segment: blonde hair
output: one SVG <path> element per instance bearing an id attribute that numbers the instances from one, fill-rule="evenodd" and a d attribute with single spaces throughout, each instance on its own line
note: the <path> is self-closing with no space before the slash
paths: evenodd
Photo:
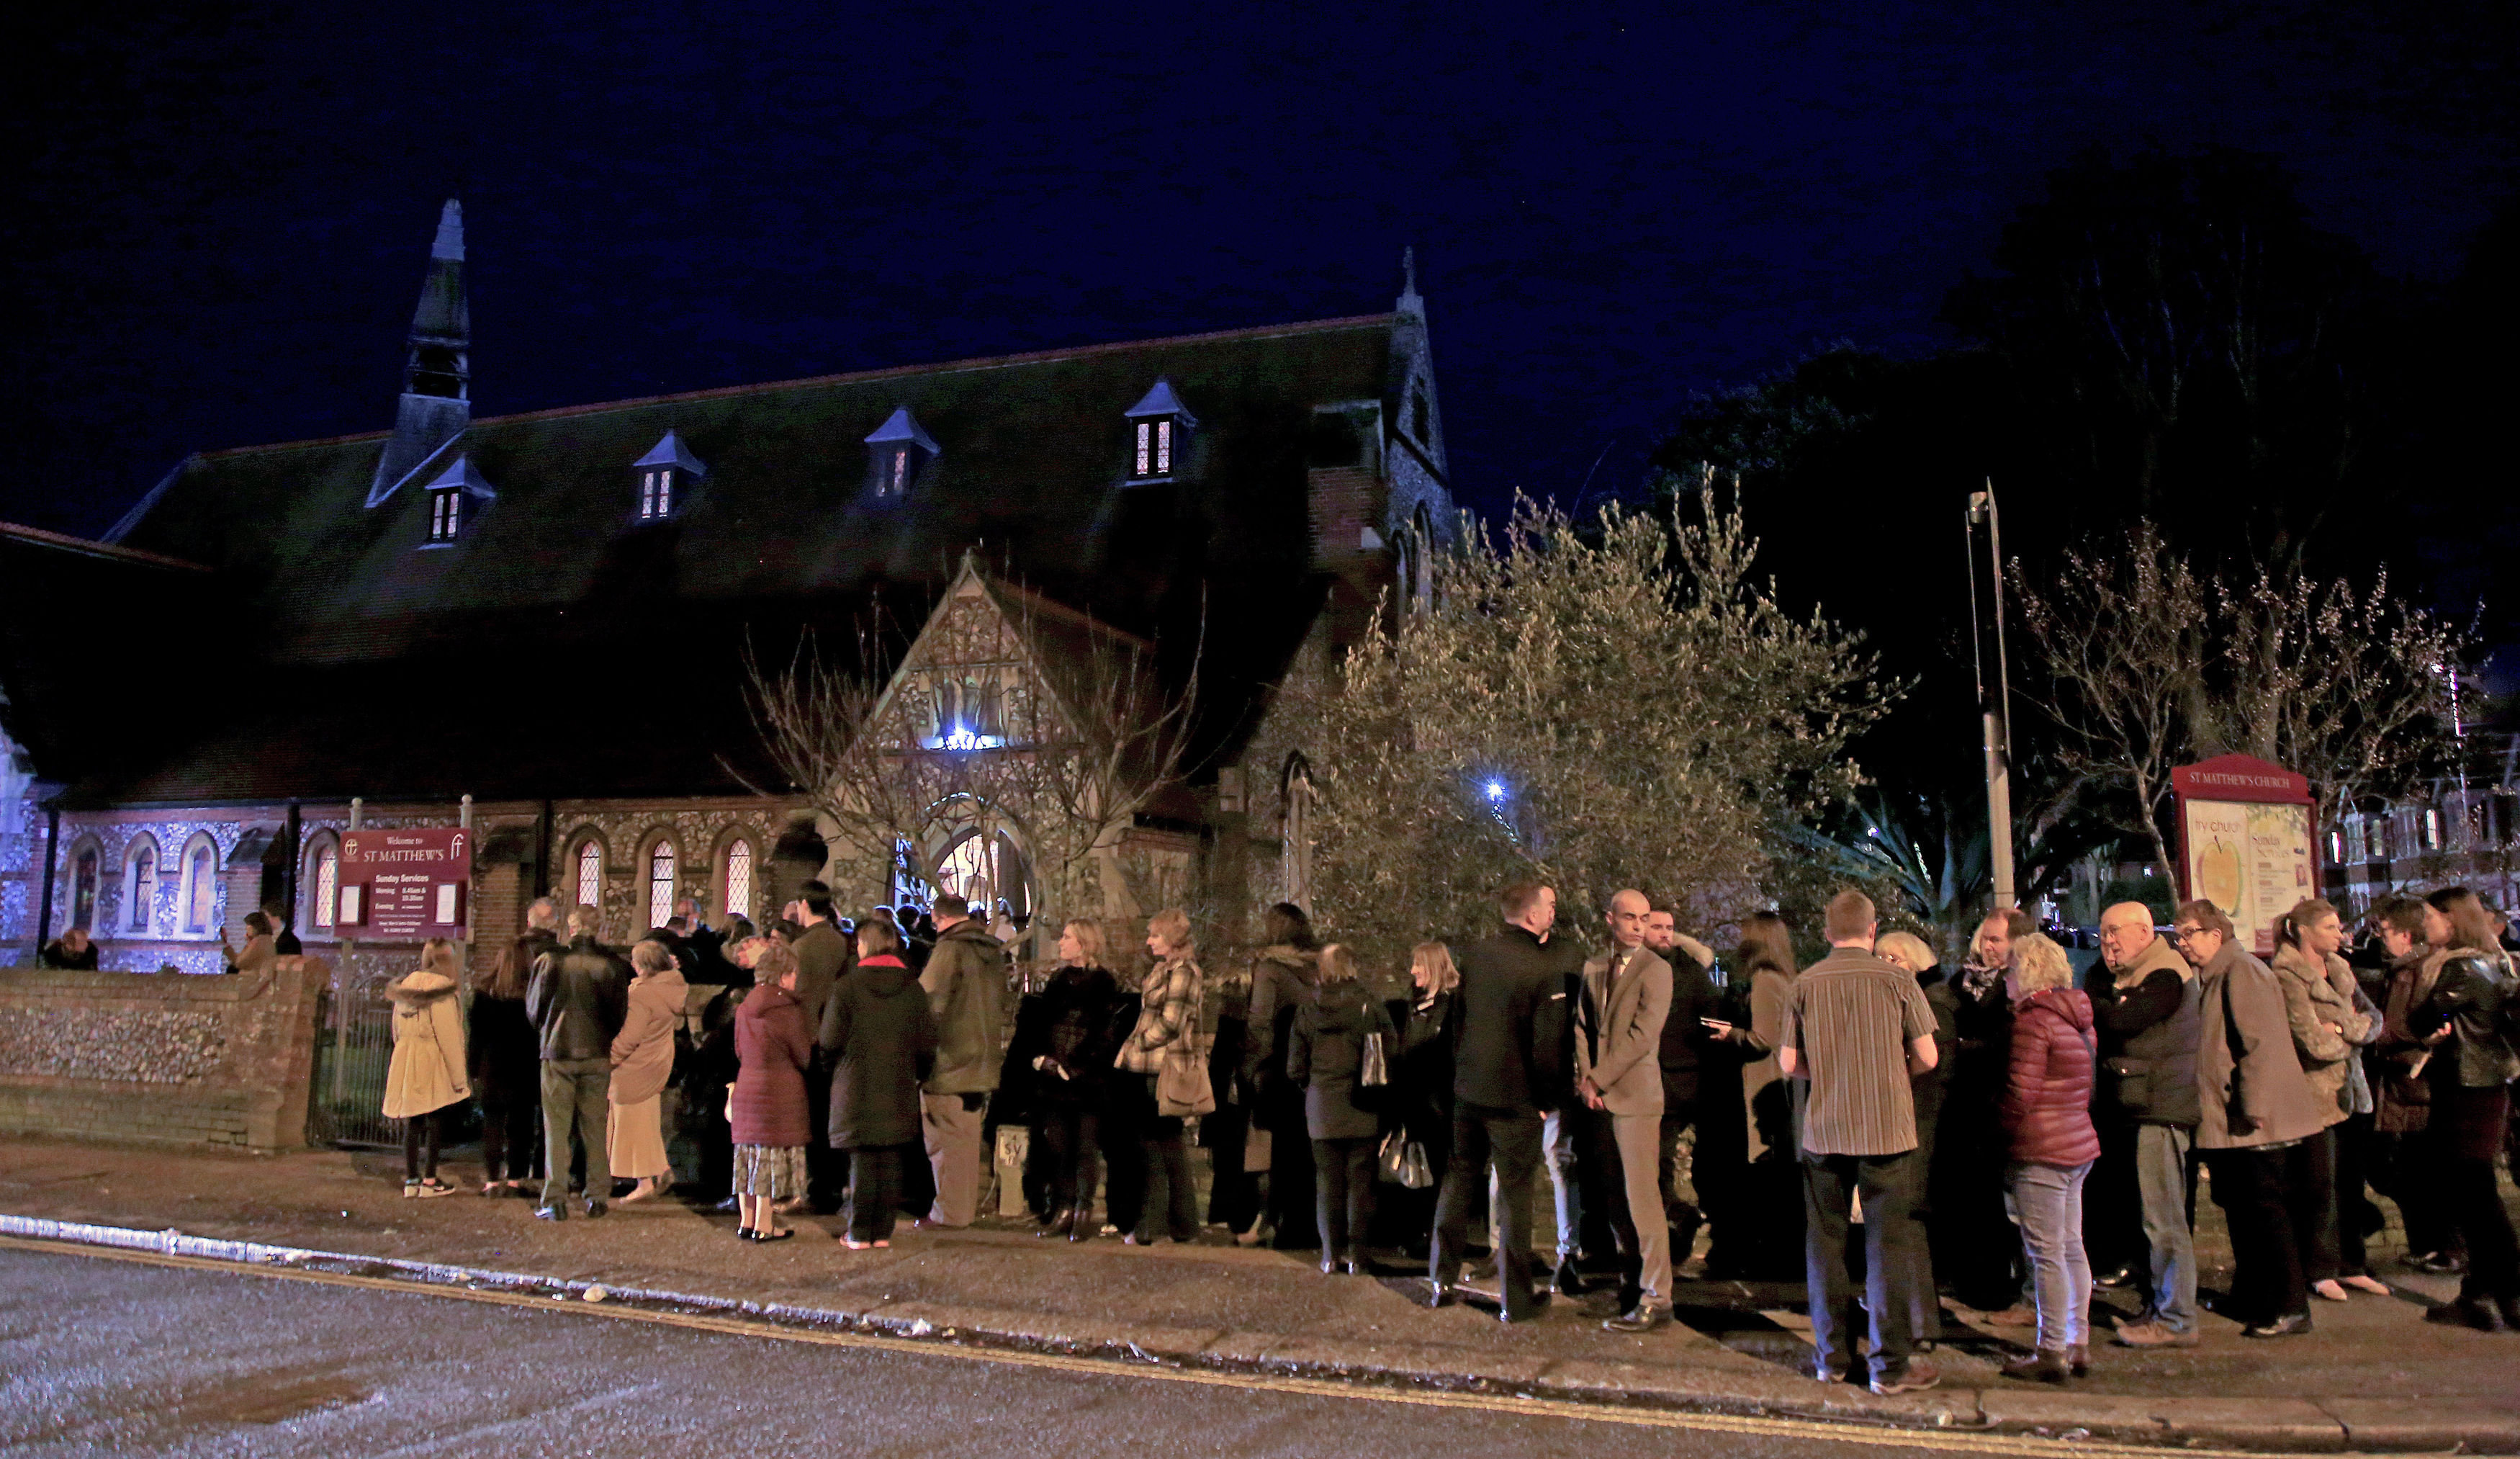
<path id="1" fill-rule="evenodd" d="M 456 976 L 458 959 L 452 941 L 442 937 L 430 937 L 423 943 L 421 953 L 421 971 L 436 973 L 452 979 Z"/>
<path id="2" fill-rule="evenodd" d="M 1418 944 L 1413 949 L 1411 970 L 1413 984 L 1417 981 L 1416 974 L 1426 972 L 1425 985 L 1429 991 L 1442 992 L 1457 988 L 1461 980 L 1460 973 L 1447 944 L 1441 941 L 1429 941 Z"/>
<path id="3" fill-rule="evenodd" d="M 653 974 L 663 972 L 675 967 L 675 960 L 665 944 L 655 939 L 643 939 L 632 947 L 629 960 L 634 969 L 643 974 Z"/>
<path id="4" fill-rule="evenodd" d="M 1889 961 L 1901 963 L 1912 973 L 1920 974 L 1938 961 L 1930 946 L 1912 933 L 1894 931 L 1879 935 L 1875 943 L 1875 955 Z"/>
<path id="5" fill-rule="evenodd" d="M 1177 956 L 1186 956 L 1195 952 L 1194 944 L 1191 935 L 1191 923 L 1186 913 L 1178 906 L 1160 910 L 1149 918 L 1147 925 L 1149 935 L 1161 937 Z"/>
<path id="6" fill-rule="evenodd" d="M 1343 943 L 1330 943 L 1322 948 L 1318 956 L 1321 982 L 1325 986 L 1358 981 L 1362 976 L 1358 961 L 1352 951 Z"/>
<path id="7" fill-rule="evenodd" d="M 1073 918 L 1062 924 L 1061 933 L 1074 935 L 1088 966 L 1102 966 L 1104 955 L 1105 940 L 1103 933 L 1098 921 L 1088 918 Z"/>
<path id="8" fill-rule="evenodd" d="M 2073 980 L 2073 968 L 2063 948 L 2043 934 L 2033 933 L 2014 943 L 2017 956 L 2014 978 L 2020 993 L 2026 995 L 2046 989 L 2071 987 Z"/>
<path id="9" fill-rule="evenodd" d="M 800 972 L 800 963 L 791 947 L 771 939 L 751 938 L 739 945 L 739 962 L 747 955 L 751 960 L 742 964 L 754 972 L 757 983 L 777 985 L 787 977 Z"/>

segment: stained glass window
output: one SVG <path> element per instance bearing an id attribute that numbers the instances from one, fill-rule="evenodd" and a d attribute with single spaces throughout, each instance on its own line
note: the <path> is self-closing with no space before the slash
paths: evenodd
<path id="1" fill-rule="evenodd" d="M 329 931 L 334 927 L 338 878 L 338 852 L 337 846 L 328 843 L 316 849 L 313 880 L 313 899 L 308 922 L 317 930 Z"/>
<path id="2" fill-rule="evenodd" d="M 101 858 L 98 850 L 91 846 L 79 852 L 73 863 L 70 926 L 84 930 L 91 926 L 99 889 Z"/>
<path id="3" fill-rule="evenodd" d="M 203 844 L 195 846 L 188 857 L 184 889 L 184 931 L 195 934 L 205 934 L 210 930 L 214 898 L 214 858 L 210 846 Z"/>
<path id="4" fill-rule="evenodd" d="M 723 910 L 726 917 L 750 917 L 752 912 L 752 850 L 747 841 L 739 840 L 731 843 L 727 851 Z"/>
<path id="5" fill-rule="evenodd" d="M 1136 445 L 1134 474 L 1143 477 L 1150 474 L 1150 456 L 1151 423 L 1142 421 L 1136 424 Z"/>
<path id="6" fill-rule="evenodd" d="M 575 904 L 600 907 L 603 874 L 603 859 L 601 844 L 591 839 L 579 844 L 576 856 Z"/>
<path id="7" fill-rule="evenodd" d="M 145 933 L 152 929 L 158 885 L 157 853 L 154 845 L 145 841 L 130 853 L 124 918 L 127 931 Z"/>
<path id="8" fill-rule="evenodd" d="M 1154 474 L 1167 475 L 1171 470 L 1172 436 L 1172 421 L 1161 420 L 1154 423 L 1155 444 Z"/>
<path id="9" fill-rule="evenodd" d="M 675 898 L 675 875 L 676 859 L 674 847 L 669 841 L 659 840 L 652 849 L 649 861 L 649 927 L 663 927 L 672 917 Z"/>

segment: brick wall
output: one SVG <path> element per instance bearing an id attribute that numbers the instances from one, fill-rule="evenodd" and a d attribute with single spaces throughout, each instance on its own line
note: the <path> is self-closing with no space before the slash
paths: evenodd
<path id="1" fill-rule="evenodd" d="M 0 969 L 0 1131 L 158 1143 L 277 1149 L 304 1144 L 318 997 L 332 971 L 322 959 L 286 959 L 269 979 Z"/>

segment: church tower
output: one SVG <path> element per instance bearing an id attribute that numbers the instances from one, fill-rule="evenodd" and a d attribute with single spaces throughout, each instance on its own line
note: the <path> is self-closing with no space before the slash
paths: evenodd
<path id="1" fill-rule="evenodd" d="M 394 430 L 381 457 L 366 503 L 372 507 L 384 500 L 432 454 L 469 426 L 469 302 L 463 275 L 465 253 L 460 201 L 445 202 L 430 253 L 430 264 L 409 334 L 407 361 Z"/>

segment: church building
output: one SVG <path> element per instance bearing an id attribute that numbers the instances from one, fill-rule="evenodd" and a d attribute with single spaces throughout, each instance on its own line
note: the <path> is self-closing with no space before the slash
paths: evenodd
<path id="1" fill-rule="evenodd" d="M 1097 848 L 1102 903 L 1056 909 L 1139 916 L 1154 895 L 1191 904 L 1206 937 L 1238 940 L 1258 907 L 1307 896 L 1301 752 L 1269 724 L 1276 690 L 1307 656 L 1321 664 L 1423 589 L 1427 560 L 1457 529 L 1423 304 L 1412 279 L 1388 312 L 850 373 L 500 416 L 476 415 L 462 211 L 449 201 L 436 230 L 389 431 L 206 452 L 185 459 L 99 541 L 0 524 L 0 949 L 17 962 L 70 927 L 88 931 L 109 969 L 216 972 L 247 912 L 273 902 L 348 984 L 407 971 L 412 948 L 340 936 L 341 837 L 353 827 L 472 826 L 469 930 L 481 944 L 511 936 L 537 892 L 603 907 L 608 938 L 630 939 L 690 896 L 717 918 L 773 916 L 806 878 L 828 879 L 847 911 L 954 889 L 1043 909 L 1037 838 L 1019 807 L 979 813 L 952 787 L 888 848 L 846 836 L 760 733 L 755 689 L 800 663 L 837 664 L 879 685 L 888 741 L 945 766 L 1009 748 L 1027 706 L 1074 714 L 1076 665 L 1118 644 L 1157 706 L 1197 686 L 1177 777 Z"/>

